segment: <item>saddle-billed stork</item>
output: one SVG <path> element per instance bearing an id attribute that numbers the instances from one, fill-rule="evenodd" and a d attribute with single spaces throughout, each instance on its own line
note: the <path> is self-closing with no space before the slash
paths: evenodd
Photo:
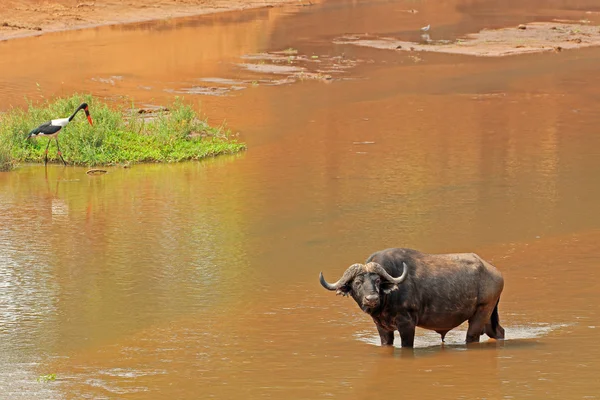
<path id="1" fill-rule="evenodd" d="M 75 116 L 80 110 L 84 110 L 90 125 L 93 125 L 91 117 L 89 112 L 87 103 L 82 103 L 73 113 L 70 117 L 66 118 L 53 119 L 41 125 L 29 132 L 27 139 L 38 136 L 42 136 L 51 138 L 55 138 L 56 141 L 58 154 L 65 166 L 67 164 L 62 155 L 58 142 L 58 135 L 62 128 L 66 126 Z M 45 165 L 47 164 L 48 156 L 48 150 L 50 142 L 49 138 L 45 153 Z"/>

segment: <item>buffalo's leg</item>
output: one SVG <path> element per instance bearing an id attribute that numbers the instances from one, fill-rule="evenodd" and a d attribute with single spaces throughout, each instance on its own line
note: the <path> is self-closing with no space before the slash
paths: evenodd
<path id="1" fill-rule="evenodd" d="M 484 331 L 487 336 L 494 339 L 504 339 L 505 337 L 505 331 L 503 327 L 498 323 L 495 332 L 492 326 L 491 322 L 487 322 L 485 326 Z"/>
<path id="2" fill-rule="evenodd" d="M 490 317 L 494 308 L 496 304 L 494 301 L 494 303 L 482 305 L 478 306 L 478 307 L 475 313 L 469 320 L 469 324 L 466 337 L 466 342 L 469 343 L 475 342 L 479 342 L 480 336 L 484 331 L 486 324 L 490 321 Z"/>
<path id="3" fill-rule="evenodd" d="M 378 332 L 380 337 L 382 347 L 383 346 L 393 346 L 394 338 L 394 333 L 393 331 L 389 331 L 377 325 Z"/>
<path id="4" fill-rule="evenodd" d="M 400 334 L 401 340 L 401 344 L 403 348 L 405 347 L 412 348 L 414 344 L 415 329 L 415 325 L 403 325 L 405 326 L 401 326 L 398 330 Z"/>

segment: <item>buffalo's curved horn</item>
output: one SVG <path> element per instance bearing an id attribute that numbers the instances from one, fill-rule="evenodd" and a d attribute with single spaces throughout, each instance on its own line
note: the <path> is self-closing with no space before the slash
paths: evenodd
<path id="1" fill-rule="evenodd" d="M 392 277 L 381 265 L 375 262 L 370 262 L 365 265 L 367 271 L 376 273 L 391 283 L 400 284 L 406 277 L 408 273 L 408 268 L 405 262 L 403 262 L 403 272 L 401 276 L 397 278 Z"/>
<path id="2" fill-rule="evenodd" d="M 346 284 L 356 276 L 365 266 L 361 264 L 353 264 L 346 270 L 341 278 L 336 282 L 332 284 L 328 283 L 324 278 L 322 272 L 320 272 L 320 277 L 319 277 L 321 285 L 325 288 L 332 291 L 338 289 Z"/>

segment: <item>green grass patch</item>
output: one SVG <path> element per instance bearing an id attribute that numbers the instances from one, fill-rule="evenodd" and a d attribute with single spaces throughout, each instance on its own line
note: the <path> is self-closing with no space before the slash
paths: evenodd
<path id="1" fill-rule="evenodd" d="M 191 106 L 185 104 L 179 98 L 167 106 L 167 110 L 140 114 L 138 110 L 125 107 L 111 106 L 97 98 L 87 95 L 74 95 L 67 98 L 60 98 L 37 105 L 30 104 L 27 110 L 13 108 L 0 115 L 0 170 L 8 170 L 18 163 L 29 162 L 43 162 L 46 145 L 51 138 L 37 137 L 27 140 L 28 132 L 43 123 L 52 119 L 68 117 L 83 102 L 88 103 L 94 125 L 90 126 L 83 111 L 79 112 L 71 122 L 59 134 L 59 143 L 63 156 L 69 164 L 94 166 L 124 163 L 157 162 L 175 162 L 187 160 L 195 160 L 225 154 L 232 154 L 246 149 L 245 145 L 237 140 L 226 127 L 210 127 L 205 120 L 200 119 Z M 49 162 L 60 162 L 55 143 L 51 143 L 48 155 Z"/>
<path id="2" fill-rule="evenodd" d="M 9 145 L 7 143 L 1 142 L 0 145 L 0 172 L 9 171 L 13 166 L 13 160 L 11 154 L 11 149 Z"/>
<path id="3" fill-rule="evenodd" d="M 46 375 L 42 375 L 37 378 L 38 382 L 46 383 L 47 382 L 56 380 L 56 374 L 50 374 Z"/>

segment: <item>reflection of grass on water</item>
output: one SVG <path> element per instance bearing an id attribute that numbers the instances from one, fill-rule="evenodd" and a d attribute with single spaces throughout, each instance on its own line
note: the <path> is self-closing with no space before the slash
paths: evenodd
<path id="1" fill-rule="evenodd" d="M 26 140 L 28 132 L 42 123 L 51 119 L 68 117 L 83 101 L 88 102 L 94 125 L 89 125 L 82 111 L 62 130 L 59 136 L 59 142 L 64 156 L 70 164 L 81 165 L 107 165 L 126 162 L 174 162 L 186 160 L 195 160 L 222 154 L 233 154 L 245 149 L 245 145 L 233 138 L 230 131 L 223 127 L 211 127 L 204 121 L 199 119 L 192 107 L 184 104 L 180 99 L 169 105 L 169 111 L 161 111 L 151 114 L 154 118 L 143 118 L 141 114 L 129 110 L 110 107 L 100 100 L 91 96 L 74 95 L 68 98 L 61 98 L 38 105 L 30 104 L 28 110 L 14 108 L 0 115 L 0 170 L 7 170 L 19 162 L 43 162 L 45 149 L 49 138 L 39 137 Z M 58 161 L 55 143 L 51 143 L 48 156 L 50 161 Z"/>

